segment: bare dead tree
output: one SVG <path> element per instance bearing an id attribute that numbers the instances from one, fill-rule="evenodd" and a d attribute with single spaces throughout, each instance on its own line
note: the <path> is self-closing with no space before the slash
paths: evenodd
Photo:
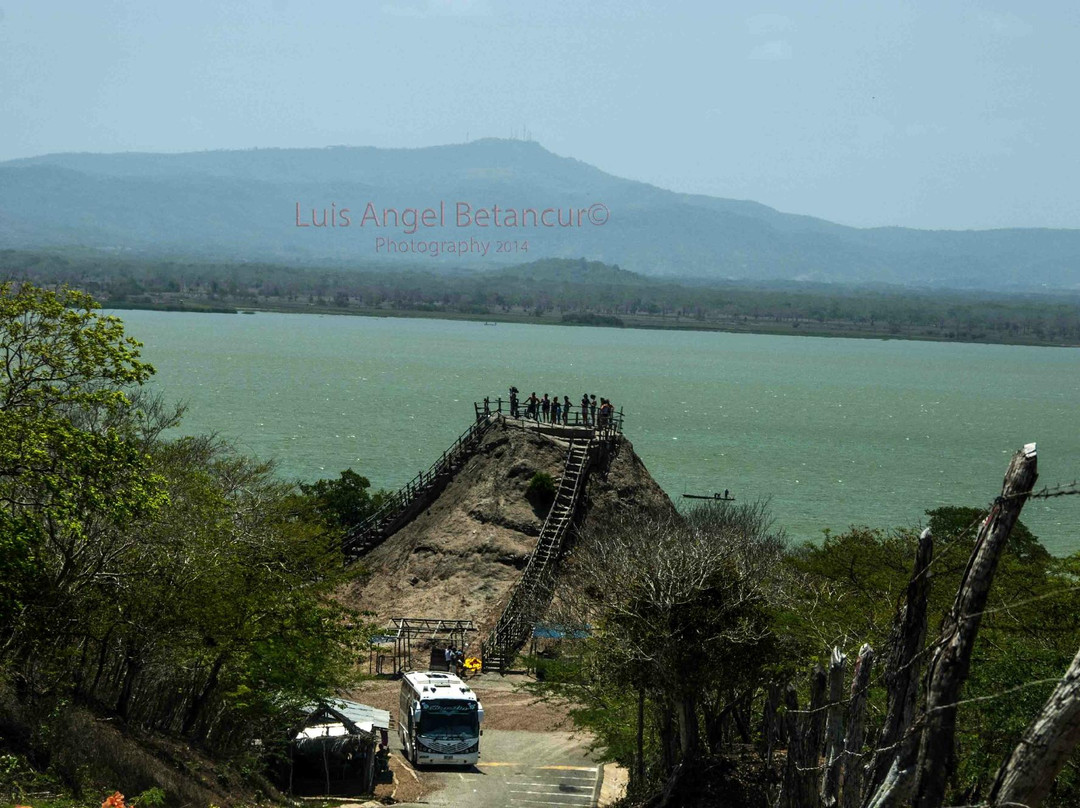
<path id="1" fill-rule="evenodd" d="M 733 509 L 694 509 L 684 520 L 675 516 L 647 518 L 634 514 L 612 520 L 599 532 L 582 534 L 567 566 L 569 572 L 556 607 L 568 614 L 570 624 L 591 624 L 602 659 L 605 682 L 619 681 L 645 690 L 652 699 L 670 705 L 684 761 L 700 751 L 699 720 L 702 694 L 729 687 L 732 704 L 737 703 L 746 687 L 756 683 L 754 650 L 771 635 L 766 608 L 782 588 L 774 582 L 783 572 L 784 541 L 771 530 L 761 505 Z"/>
<path id="2" fill-rule="evenodd" d="M 916 808 L 939 808 L 943 804 L 947 779 L 953 762 L 956 714 L 960 692 L 969 672 L 971 654 L 1001 552 L 1025 502 L 1032 491 L 1037 477 L 1036 446 L 1030 443 L 1013 455 L 1005 476 L 1002 491 L 982 523 L 952 607 L 944 622 L 927 671 L 922 706 L 914 720 L 909 719 L 914 680 L 912 670 L 921 648 L 918 607 L 925 607 L 926 572 L 930 559 L 929 534 L 923 531 L 915 571 L 909 584 L 907 609 L 892 660 L 902 668 L 890 670 L 890 707 L 864 801 L 866 808 L 889 808 L 909 804 Z"/>
<path id="3" fill-rule="evenodd" d="M 983 519 L 951 609 L 943 621 L 939 638 L 932 644 L 921 700 L 917 696 L 919 661 L 924 654 L 932 546 L 929 530 L 922 532 L 904 607 L 898 615 L 885 676 L 889 705 L 871 764 L 864 770 L 861 763 L 865 731 L 866 699 L 874 653 L 866 644 L 860 649 L 844 721 L 839 720 L 837 674 L 844 662 L 838 650 L 833 649 L 826 704 L 824 672 L 817 665 L 811 681 L 811 703 L 797 722 L 791 715 L 799 710 L 793 685 L 785 691 L 788 758 L 777 803 L 780 808 L 809 808 L 837 804 L 842 808 L 941 808 L 953 760 L 957 714 L 981 620 L 1004 546 L 1037 479 L 1036 445 L 1029 444 L 1012 456 L 1000 494 Z M 1080 744 L 1080 656 L 1079 652 L 1041 711 L 998 772 L 987 803 L 988 808 L 1036 808 L 1043 802 L 1074 749 Z M 838 748 L 838 728 L 846 724 L 847 734 Z M 825 762 L 820 761 L 823 719 L 825 748 Z M 820 772 L 820 794 L 810 787 Z M 768 727 L 770 710 L 767 702 L 764 725 Z M 860 787 L 865 774 L 868 778 L 865 788 Z"/>

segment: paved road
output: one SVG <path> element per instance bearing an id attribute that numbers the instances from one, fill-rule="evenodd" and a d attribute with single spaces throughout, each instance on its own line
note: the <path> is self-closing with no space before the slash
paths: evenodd
<path id="1" fill-rule="evenodd" d="M 442 787 L 425 799 L 426 804 L 467 808 L 549 808 L 560 806 L 595 807 L 600 787 L 601 767 L 590 759 L 581 741 L 566 733 L 486 730 L 481 743 L 481 761 L 476 768 L 424 768 L 425 779 L 435 779 Z"/>

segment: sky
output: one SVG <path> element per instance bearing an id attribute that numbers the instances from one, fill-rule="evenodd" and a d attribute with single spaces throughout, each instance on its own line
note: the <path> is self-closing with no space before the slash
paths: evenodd
<path id="1" fill-rule="evenodd" d="M 64 151 L 178 151 L 340 145 L 420 147 L 493 137 L 529 137 L 555 153 L 590 163 L 610 173 L 679 191 L 753 200 L 781 210 L 857 226 L 897 225 L 924 228 L 1080 227 L 1080 103 L 1080 4 L 1073 2 L 716 2 L 503 2 L 472 0 L 193 2 L 0 0 L 0 160 Z"/>

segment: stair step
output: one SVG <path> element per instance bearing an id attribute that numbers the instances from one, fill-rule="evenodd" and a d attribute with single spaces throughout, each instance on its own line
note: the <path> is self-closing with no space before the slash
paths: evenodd
<path id="1" fill-rule="evenodd" d="M 591 452 L 598 441 L 591 439 L 584 445 L 571 441 L 556 495 L 523 575 L 514 589 L 510 599 L 491 636 L 500 638 L 498 642 L 491 642 L 491 646 L 509 650 L 488 654 L 484 662 L 490 666 L 500 665 L 517 657 L 515 651 L 524 641 L 536 618 L 529 610 L 537 597 L 551 587 L 551 570 L 561 553 L 563 539 L 571 523 L 582 490 L 582 479 L 585 475 Z"/>

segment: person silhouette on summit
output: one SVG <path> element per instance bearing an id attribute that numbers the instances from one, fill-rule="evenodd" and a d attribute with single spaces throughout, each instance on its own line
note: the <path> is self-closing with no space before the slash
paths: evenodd
<path id="1" fill-rule="evenodd" d="M 542 420 L 549 423 L 550 417 L 551 402 L 547 393 L 545 393 L 541 401 Z"/>

